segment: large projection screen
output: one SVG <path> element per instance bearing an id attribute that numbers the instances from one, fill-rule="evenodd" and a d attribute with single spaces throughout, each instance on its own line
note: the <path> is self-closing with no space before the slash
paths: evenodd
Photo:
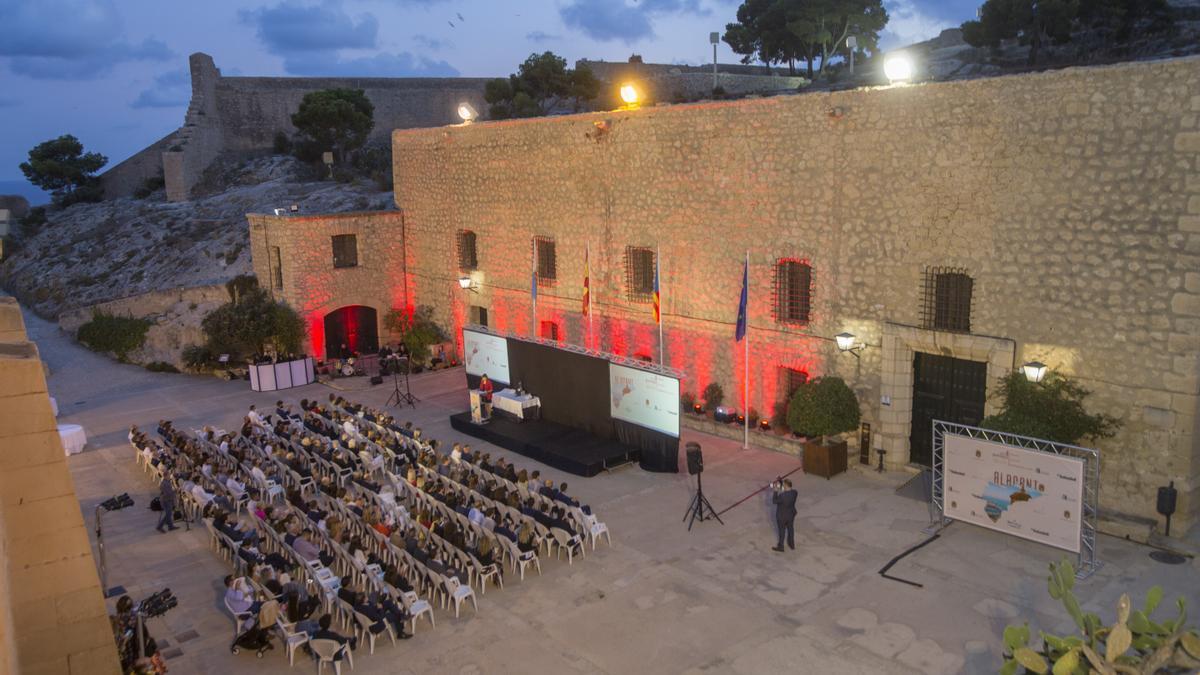
<path id="1" fill-rule="evenodd" d="M 609 363 L 610 411 L 612 417 L 664 433 L 677 438 L 679 434 L 679 379 L 643 370 Z"/>
<path id="2" fill-rule="evenodd" d="M 511 382 L 509 371 L 508 344 L 505 338 L 497 336 L 463 329 L 464 345 L 464 362 L 466 373 L 470 375 L 481 376 L 485 374 L 493 381 L 507 384 Z"/>
<path id="3" fill-rule="evenodd" d="M 944 516 L 1074 552 L 1080 552 L 1085 462 L 1079 458 L 1026 449 L 946 432 L 944 436 Z"/>

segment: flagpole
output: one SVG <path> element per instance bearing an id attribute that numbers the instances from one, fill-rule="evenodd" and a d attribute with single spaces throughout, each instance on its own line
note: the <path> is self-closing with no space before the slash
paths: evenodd
<path id="1" fill-rule="evenodd" d="M 749 285 L 748 274 L 749 252 L 747 249 L 745 260 L 745 278 L 747 299 L 746 316 L 746 334 L 744 338 L 744 390 L 745 410 L 743 410 L 744 422 L 744 442 L 743 449 L 748 449 L 749 408 L 750 404 L 749 391 L 749 296 L 748 285 Z"/>
<path id="2" fill-rule="evenodd" d="M 592 349 L 593 335 L 593 316 L 594 312 L 592 306 L 592 285 L 590 279 L 590 241 L 586 244 L 585 259 L 585 275 L 587 298 L 588 334 L 587 349 Z"/>
<path id="3" fill-rule="evenodd" d="M 539 337 L 537 321 L 537 288 L 536 265 L 536 239 L 531 242 L 531 289 L 532 303 L 531 326 L 531 335 L 535 340 Z"/>
<path id="4" fill-rule="evenodd" d="M 659 347 L 660 365 L 665 366 L 665 358 L 664 339 L 661 294 L 661 246 L 656 247 L 656 292 L 658 295 L 658 317 Z"/>

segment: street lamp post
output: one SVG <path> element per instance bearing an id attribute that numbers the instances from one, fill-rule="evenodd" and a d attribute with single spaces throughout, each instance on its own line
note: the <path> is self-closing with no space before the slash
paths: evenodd
<path id="1" fill-rule="evenodd" d="M 713 48 L 713 80 L 712 89 L 715 90 L 718 85 L 717 58 L 717 44 L 718 46 L 720 36 L 718 32 L 710 32 L 710 42 Z"/>

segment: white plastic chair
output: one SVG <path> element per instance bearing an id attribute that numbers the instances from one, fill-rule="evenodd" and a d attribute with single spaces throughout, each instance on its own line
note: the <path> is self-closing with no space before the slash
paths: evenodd
<path id="1" fill-rule="evenodd" d="M 336 659 L 337 655 L 341 653 L 345 659 L 349 660 L 351 653 L 347 644 L 339 644 L 337 641 L 329 639 L 313 639 L 309 641 L 310 648 L 317 657 L 318 675 L 320 675 L 323 671 L 324 664 L 329 663 L 333 665 L 336 674 L 340 675 L 340 661 Z M 352 661 L 350 666 L 353 668 Z"/>
<path id="2" fill-rule="evenodd" d="M 292 630 L 296 624 L 287 623 L 281 618 L 277 620 L 276 626 L 281 634 L 282 640 L 287 648 L 287 654 L 289 662 L 289 666 L 294 666 L 294 655 L 296 648 L 310 641 L 307 633 Z"/>
<path id="3" fill-rule="evenodd" d="M 449 598 L 454 603 L 455 615 L 458 619 L 461 605 L 464 600 L 470 598 L 476 613 L 478 612 L 477 603 L 473 589 L 469 586 L 464 585 L 455 577 L 449 576 L 444 578 L 443 582 Z"/>
<path id="4" fill-rule="evenodd" d="M 358 632 L 361 634 L 360 640 L 364 640 L 368 642 L 369 648 L 369 654 L 373 654 L 377 634 L 371 631 L 371 627 L 374 623 L 369 617 L 355 610 L 352 610 L 354 619 L 357 625 Z M 384 621 L 386 631 L 394 646 L 396 639 L 392 627 L 387 621 Z"/>
<path id="5" fill-rule="evenodd" d="M 583 514 L 585 529 L 591 541 L 593 551 L 596 547 L 596 542 L 600 535 L 604 536 L 609 546 L 611 547 L 611 537 L 607 526 L 604 522 L 599 522 L 594 514 Z"/>
<path id="6" fill-rule="evenodd" d="M 560 560 L 563 550 L 567 552 L 569 565 L 573 564 L 573 555 L 576 550 L 582 551 L 583 545 L 578 535 L 569 535 L 566 531 L 556 527 L 549 530 L 557 545 L 558 549 L 558 557 Z"/>
<path id="7" fill-rule="evenodd" d="M 426 600 L 419 597 L 415 591 L 409 591 L 400 594 L 401 602 L 411 619 L 411 624 L 410 633 L 415 634 L 415 627 L 418 617 L 427 613 L 431 628 L 435 628 L 435 620 L 431 604 Z"/>
<path id="8" fill-rule="evenodd" d="M 489 580 L 494 578 L 503 591 L 503 578 L 500 574 L 500 569 L 499 565 L 495 563 L 484 565 L 476 560 L 472 559 L 472 561 L 480 588 L 482 594 L 486 594 L 486 588 Z"/>
<path id="9" fill-rule="evenodd" d="M 224 599 L 223 603 L 227 611 L 233 620 L 234 632 L 234 639 L 236 639 L 240 632 L 240 629 L 243 623 L 254 616 L 251 612 L 236 612 L 229 604 L 228 599 Z"/>

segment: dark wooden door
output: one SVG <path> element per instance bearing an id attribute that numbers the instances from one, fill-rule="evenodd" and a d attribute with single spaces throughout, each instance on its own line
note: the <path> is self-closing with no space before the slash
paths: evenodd
<path id="1" fill-rule="evenodd" d="M 350 352 L 361 354 L 373 354 L 379 351 L 377 310 L 364 306 L 346 306 L 333 311 L 324 317 L 326 359 L 337 359 L 342 357 L 342 345 L 346 345 Z"/>
<path id="2" fill-rule="evenodd" d="M 932 457 L 932 421 L 939 420 L 976 426 L 983 418 L 986 389 L 986 363 L 918 352 L 914 357 L 913 402 L 910 442 L 910 462 L 930 465 Z"/>

